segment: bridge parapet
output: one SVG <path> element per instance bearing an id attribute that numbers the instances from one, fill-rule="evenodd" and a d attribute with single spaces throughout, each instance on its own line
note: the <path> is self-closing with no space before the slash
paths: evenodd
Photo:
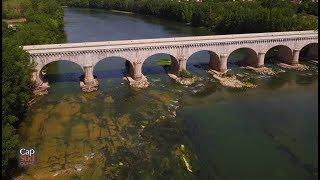
<path id="1" fill-rule="evenodd" d="M 280 42 L 301 41 L 305 41 L 316 40 L 317 42 L 318 32 L 316 31 L 295 31 L 291 32 L 285 32 L 263 33 L 242 34 L 228 35 L 199 36 L 189 37 L 164 38 L 150 39 L 131 40 L 111 41 L 97 42 L 75 43 L 58 44 L 40 45 L 36 45 L 24 46 L 23 49 L 27 51 L 32 55 L 42 55 L 46 54 L 51 55 L 57 53 L 62 53 L 60 54 L 69 53 L 73 54 L 82 53 L 86 53 L 109 52 L 126 51 L 147 50 L 151 50 L 177 48 L 197 47 L 210 46 L 221 46 L 240 45 L 249 44 L 253 45 L 256 44 L 275 43 Z"/>

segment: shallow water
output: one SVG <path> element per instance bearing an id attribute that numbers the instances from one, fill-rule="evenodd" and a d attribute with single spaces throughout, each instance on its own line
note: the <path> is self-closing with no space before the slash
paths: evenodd
<path id="1" fill-rule="evenodd" d="M 237 74 L 238 78 L 258 84 L 258 88 L 237 90 L 223 87 L 202 69 L 202 65 L 209 62 L 209 54 L 201 52 L 192 56 L 188 61 L 187 69 L 201 78 L 198 82 L 190 86 L 177 85 L 165 73 L 165 69 L 155 63 L 158 58 L 168 58 L 164 55 L 157 55 L 147 60 L 143 67 L 143 72 L 152 84 L 148 89 L 136 91 L 131 88 L 122 79 L 125 59 L 109 58 L 98 63 L 94 72 L 99 81 L 99 91 L 87 94 L 80 91 L 79 78 L 83 73 L 80 67 L 67 61 L 52 63 L 47 66 L 46 75 L 50 85 L 49 94 L 44 96 L 29 109 L 26 120 L 21 124 L 20 133 L 24 139 L 24 146 L 36 147 L 37 165 L 28 169 L 20 176 L 21 180 L 33 177 L 44 178 L 89 179 L 245 179 L 288 179 L 292 180 L 317 179 L 318 103 L 318 72 L 317 65 L 304 61 L 311 69 L 303 72 L 283 69 L 271 64 L 267 66 L 280 73 L 274 76 L 262 76 L 239 68 L 233 63 L 228 64 L 232 69 L 232 73 Z M 192 28 L 180 23 L 165 21 L 150 17 L 112 12 L 102 10 L 76 9 L 66 8 L 65 13 L 65 30 L 68 42 L 98 41 L 200 35 L 211 34 L 202 29 Z M 242 58 L 242 53 L 238 52 L 229 60 Z"/>

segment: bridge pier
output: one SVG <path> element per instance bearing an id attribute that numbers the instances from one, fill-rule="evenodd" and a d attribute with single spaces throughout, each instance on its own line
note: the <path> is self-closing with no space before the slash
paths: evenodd
<path id="1" fill-rule="evenodd" d="M 177 59 L 178 61 L 178 72 L 183 71 L 185 71 L 186 70 L 187 60 L 186 58 L 181 58 Z"/>
<path id="2" fill-rule="evenodd" d="M 258 55 L 258 60 L 256 66 L 256 68 L 264 67 L 265 54 L 267 53 L 264 52 L 259 52 Z"/>
<path id="3" fill-rule="evenodd" d="M 293 52 L 293 57 L 291 63 L 290 61 L 290 65 L 294 65 L 299 64 L 299 56 L 300 50 L 298 49 L 294 49 Z"/>
<path id="4" fill-rule="evenodd" d="M 226 54 L 220 54 L 220 56 L 218 66 L 215 70 L 219 71 L 219 72 L 223 73 L 227 71 L 227 63 L 228 55 Z"/>
<path id="5" fill-rule="evenodd" d="M 221 73 L 223 73 L 227 71 L 227 61 L 228 55 L 226 54 L 220 54 L 220 56 L 212 54 L 210 54 L 210 58 L 209 65 L 210 69 L 212 69 Z"/>
<path id="6" fill-rule="evenodd" d="M 142 69 L 142 62 L 138 61 L 140 62 L 134 62 L 133 65 L 133 73 L 132 78 L 136 81 L 138 81 L 142 79 L 143 78 Z"/>
<path id="7" fill-rule="evenodd" d="M 209 64 L 209 68 L 211 69 L 218 70 L 219 68 L 219 64 L 220 60 L 219 56 L 215 53 L 211 52 L 209 52 L 210 57 Z"/>
<path id="8" fill-rule="evenodd" d="M 147 79 L 142 73 L 142 67 L 143 61 L 136 61 L 132 63 L 129 62 L 128 61 L 128 66 L 130 67 L 129 72 L 130 76 L 126 76 L 126 80 L 128 81 L 130 86 L 137 88 L 145 88 L 149 86 L 149 83 Z M 131 64 L 130 66 L 129 64 L 129 63 Z"/>
<path id="9" fill-rule="evenodd" d="M 218 71 L 222 73 L 226 71 L 227 69 L 227 58 L 228 58 L 227 54 L 220 54 L 220 56 L 214 55 L 215 54 L 210 54 L 210 58 L 209 65 L 210 69 L 212 69 L 216 71 Z"/>
<path id="10" fill-rule="evenodd" d="M 98 88 L 98 84 L 99 86 L 98 80 L 95 79 L 93 75 L 93 67 L 91 66 L 85 66 L 83 67 L 84 71 L 84 77 L 83 81 L 80 81 L 80 85 L 81 89 L 85 92 L 89 92 L 96 91 Z"/>

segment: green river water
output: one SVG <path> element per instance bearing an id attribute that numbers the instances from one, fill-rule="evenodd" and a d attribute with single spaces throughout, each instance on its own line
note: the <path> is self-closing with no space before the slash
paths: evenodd
<path id="1" fill-rule="evenodd" d="M 37 161 L 36 165 L 25 170 L 17 179 L 203 179 L 240 180 L 306 180 L 318 178 L 318 66 L 310 62 L 301 62 L 310 68 L 304 72 L 284 69 L 271 64 L 266 65 L 279 73 L 274 76 L 264 76 L 239 68 L 232 62 L 242 57 L 241 50 L 231 56 L 229 66 L 238 77 L 258 85 L 256 88 L 237 90 L 223 87 L 198 65 L 208 63 L 210 55 L 205 52 L 196 53 L 188 61 L 187 70 L 201 78 L 195 84 L 188 86 L 178 85 L 166 75 L 164 68 L 156 64 L 156 59 L 168 57 L 164 55 L 154 55 L 143 64 L 143 72 L 151 83 L 149 88 L 142 90 L 133 90 L 122 78 L 126 60 L 117 58 L 108 58 L 99 62 L 95 68 L 94 73 L 100 83 L 98 91 L 91 93 L 82 93 L 79 86 L 79 78 L 82 74 L 81 67 L 68 61 L 55 62 L 47 66 L 46 76 L 50 85 L 49 94 L 45 95 L 29 109 L 26 120 L 21 124 L 20 133 L 23 138 L 23 147 L 34 147 L 37 151 L 36 155 Z M 65 8 L 65 30 L 68 42 L 100 41 L 202 35 L 211 34 L 200 28 L 192 28 L 183 24 L 131 14 L 98 10 Z"/>

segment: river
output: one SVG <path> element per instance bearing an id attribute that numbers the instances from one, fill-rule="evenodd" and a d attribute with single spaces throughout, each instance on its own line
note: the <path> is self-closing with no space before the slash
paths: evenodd
<path id="1" fill-rule="evenodd" d="M 302 62 L 311 69 L 301 72 L 284 69 L 271 64 L 267 66 L 280 73 L 274 76 L 262 76 L 236 66 L 232 61 L 242 57 L 241 50 L 230 57 L 232 72 L 258 85 L 258 88 L 237 90 L 224 87 L 205 72 L 202 65 L 209 62 L 209 54 L 205 52 L 196 53 L 188 60 L 187 69 L 201 78 L 194 85 L 186 86 L 177 84 L 166 75 L 164 68 L 157 64 L 156 59 L 169 57 L 159 54 L 147 59 L 143 66 L 143 72 L 151 82 L 151 86 L 144 90 L 133 90 L 122 78 L 126 60 L 115 57 L 105 59 L 98 63 L 93 72 L 100 84 L 98 91 L 91 93 L 82 93 L 79 86 L 79 78 L 82 74 L 81 67 L 68 61 L 55 62 L 47 66 L 46 77 L 50 85 L 49 94 L 44 96 L 28 110 L 26 120 L 21 123 L 19 131 L 23 139 L 23 146 L 36 148 L 36 165 L 25 170 L 18 178 L 25 179 L 32 177 L 66 179 L 176 179 L 271 180 L 306 180 L 318 178 L 318 72 L 317 65 L 307 62 Z M 76 42 L 156 38 L 182 36 L 205 35 L 212 34 L 203 29 L 190 27 L 184 24 L 139 15 L 101 10 L 65 8 L 65 30 L 68 42 Z"/>

